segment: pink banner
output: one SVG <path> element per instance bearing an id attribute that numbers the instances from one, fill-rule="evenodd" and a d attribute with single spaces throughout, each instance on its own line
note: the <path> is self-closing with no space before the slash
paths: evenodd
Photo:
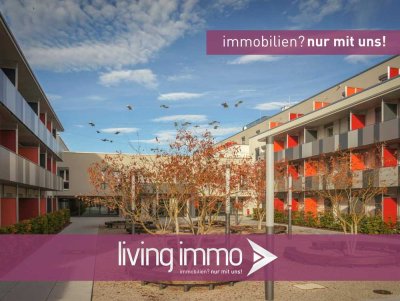
<path id="1" fill-rule="evenodd" d="M 207 55 L 248 55 L 252 54 L 263 55 L 374 55 L 393 55 L 400 54 L 400 30 L 209 30 L 207 33 Z"/>
<path id="2" fill-rule="evenodd" d="M 201 236 L 185 235 L 177 236 L 155 235 L 1 235 L 0 240 L 0 281 L 52 281 L 91 280 L 196 281 L 286 280 L 291 281 L 324 280 L 400 280 L 400 240 L 398 235 L 294 235 L 290 238 L 286 235 L 229 235 L 205 235 Z"/>

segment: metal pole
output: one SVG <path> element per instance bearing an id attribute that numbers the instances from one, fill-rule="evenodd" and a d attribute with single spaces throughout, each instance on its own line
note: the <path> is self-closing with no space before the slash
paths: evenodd
<path id="1" fill-rule="evenodd" d="M 235 201 L 235 214 L 236 212 L 235 217 L 235 224 L 238 225 L 239 225 L 239 202 L 238 193 L 239 187 L 238 187 L 236 192 Z"/>
<path id="2" fill-rule="evenodd" d="M 267 137 L 266 146 L 266 204 L 265 208 L 266 212 L 266 232 L 268 237 L 274 234 L 274 142 L 273 137 Z M 274 280 L 266 280 L 265 283 L 265 300 L 274 300 Z"/>
<path id="3" fill-rule="evenodd" d="M 289 174 L 288 179 L 288 235 L 291 236 L 292 234 L 292 178 L 291 174 Z"/>
<path id="4" fill-rule="evenodd" d="M 136 183 L 135 174 L 132 174 L 131 179 L 131 215 L 132 213 L 131 220 L 132 223 L 131 228 L 131 234 L 134 235 L 135 233 L 135 220 L 134 216 L 135 212 L 134 212 L 136 207 L 135 200 L 136 196 L 135 195 L 136 186 L 135 188 Z"/>
<path id="5" fill-rule="evenodd" d="M 229 234 L 230 232 L 230 212 L 231 208 L 230 203 L 230 168 L 228 167 L 226 167 L 226 193 L 225 212 L 225 219 L 226 223 L 225 226 L 225 234 Z"/>

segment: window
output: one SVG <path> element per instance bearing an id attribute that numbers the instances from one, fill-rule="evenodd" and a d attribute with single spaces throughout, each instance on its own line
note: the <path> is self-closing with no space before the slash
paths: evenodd
<path id="1" fill-rule="evenodd" d="M 333 123 L 328 123 L 330 124 L 325 125 L 325 135 L 328 137 L 332 137 L 334 133 L 333 128 Z"/>
<path id="2" fill-rule="evenodd" d="M 67 168 L 60 168 L 59 171 L 59 175 L 63 180 L 64 185 L 62 186 L 64 186 L 64 190 L 69 190 L 69 169 Z"/>
<path id="3" fill-rule="evenodd" d="M 255 150 L 255 159 L 257 162 L 260 158 L 260 149 L 258 146 Z"/>
<path id="4" fill-rule="evenodd" d="M 246 139 L 245 136 L 243 136 L 241 137 L 242 143 L 243 144 L 245 144 Z"/>
<path id="5" fill-rule="evenodd" d="M 257 135 L 260 134 L 260 130 L 257 130 L 256 133 Z"/>

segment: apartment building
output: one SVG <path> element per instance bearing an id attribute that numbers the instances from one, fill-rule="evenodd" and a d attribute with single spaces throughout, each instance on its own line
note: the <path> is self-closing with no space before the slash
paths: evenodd
<path id="1" fill-rule="evenodd" d="M 57 167 L 62 158 L 62 152 L 67 149 L 58 136 L 58 132 L 64 130 L 48 99 L 37 80 L 20 48 L 2 16 L 0 15 L 0 150 L 0 226 L 12 225 L 22 220 L 27 219 L 53 211 L 58 208 L 55 192 L 61 190 L 63 185 L 62 178 L 57 175 Z"/>
<path id="2" fill-rule="evenodd" d="M 323 179 L 313 164 L 323 156 L 331 154 L 338 150 L 351 149 L 351 167 L 354 179 L 353 184 L 355 189 L 367 186 L 365 175 L 373 169 L 374 177 L 374 185 L 387 187 L 387 193 L 376 197 L 375 205 L 370 207 L 370 213 L 379 212 L 385 221 L 395 221 L 399 219 L 398 215 L 400 202 L 399 179 L 400 97 L 400 56 L 395 56 L 304 100 L 264 120 L 257 128 L 266 128 L 259 134 L 244 138 L 245 134 L 255 132 L 248 129 L 221 142 L 233 141 L 239 144 L 248 144 L 249 154 L 255 159 L 267 157 L 267 177 L 273 178 L 275 170 L 268 160 L 285 163 L 284 178 L 275 176 L 275 183 L 270 181 L 268 187 L 275 186 L 275 190 L 267 190 L 267 198 L 273 199 L 275 210 L 285 210 L 288 200 L 288 175 L 292 175 L 293 183 L 292 209 L 315 213 L 329 206 L 326 200 L 317 198 L 315 191 L 319 189 L 325 189 Z M 381 149 L 377 151 L 381 162 L 371 164 L 368 154 L 376 152 L 377 144 Z"/>

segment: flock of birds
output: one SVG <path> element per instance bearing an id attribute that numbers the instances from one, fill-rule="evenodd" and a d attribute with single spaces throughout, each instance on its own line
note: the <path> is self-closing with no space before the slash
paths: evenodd
<path id="1" fill-rule="evenodd" d="M 220 126 L 220 122 L 215 120 L 208 123 L 208 125 L 213 127 L 212 128 L 215 130 L 219 128 Z M 224 102 L 220 104 L 224 109 L 228 109 L 230 106 L 228 102 Z M 180 124 L 182 127 L 186 127 L 192 125 L 192 123 L 187 121 Z M 103 139 L 99 139 L 103 142 L 106 142 L 113 143 L 114 141 L 110 139 L 105 138 L 101 138 Z M 243 102 L 244 101 L 240 100 L 235 103 L 234 102 L 234 107 L 239 107 Z M 134 106 L 129 104 L 130 105 L 126 105 L 126 108 L 130 111 L 134 110 Z M 159 106 L 161 107 L 159 108 L 165 109 L 169 109 L 168 105 L 163 104 Z M 89 126 L 93 127 L 97 127 L 96 126 L 94 122 L 88 122 Z M 120 131 L 116 131 L 115 130 L 114 135 L 118 135 L 122 132 Z M 177 127 L 179 126 L 179 122 L 174 122 L 174 126 Z M 192 126 L 195 128 L 200 128 L 200 125 L 195 124 L 197 125 Z M 96 130 L 97 135 L 98 134 L 102 133 L 101 132 L 100 130 Z M 155 137 L 155 141 L 160 142 L 159 141 L 158 137 Z"/>

